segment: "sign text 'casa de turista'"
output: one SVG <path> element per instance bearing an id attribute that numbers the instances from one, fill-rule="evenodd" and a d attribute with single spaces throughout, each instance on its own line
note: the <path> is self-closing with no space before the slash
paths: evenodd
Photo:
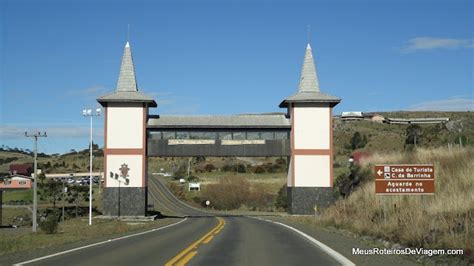
<path id="1" fill-rule="evenodd" d="M 404 165 L 398 164 L 392 164 L 388 165 L 375 165 L 375 191 L 377 195 L 407 195 L 434 194 L 435 189 L 434 178 L 434 165 L 430 164 L 419 164 L 421 165 L 409 164 Z"/>

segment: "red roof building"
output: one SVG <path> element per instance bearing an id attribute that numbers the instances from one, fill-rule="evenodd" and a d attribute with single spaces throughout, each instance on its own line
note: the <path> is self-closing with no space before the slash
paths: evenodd
<path id="1" fill-rule="evenodd" d="M 10 164 L 9 168 L 10 170 L 11 175 L 16 175 L 32 176 L 30 175 L 34 172 L 32 163 L 27 163 L 23 164 Z"/>

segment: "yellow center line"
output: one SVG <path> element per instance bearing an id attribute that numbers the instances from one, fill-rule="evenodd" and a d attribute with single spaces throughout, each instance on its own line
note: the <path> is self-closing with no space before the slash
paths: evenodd
<path id="1" fill-rule="evenodd" d="M 194 251 L 190 252 L 175 265 L 179 266 L 183 266 L 187 264 L 185 263 L 188 263 L 197 253 L 197 251 Z"/>
<path id="2" fill-rule="evenodd" d="M 225 223 L 223 218 L 217 217 L 218 221 L 219 221 L 217 226 L 216 226 L 202 237 L 198 240 L 179 253 L 164 265 L 166 266 L 179 265 L 184 265 L 191 260 L 193 256 L 198 252 L 193 249 L 196 249 L 198 245 L 204 242 L 206 239 L 217 231 L 220 231 L 224 225 Z M 212 238 L 205 242 L 208 243 Z"/>
<path id="3" fill-rule="evenodd" d="M 210 242 L 213 238 L 213 235 L 210 236 L 203 241 L 202 243 L 206 244 Z"/>
<path id="4" fill-rule="evenodd" d="M 225 221 L 223 221 L 223 223 L 214 233 L 214 235 L 217 235 L 219 233 L 221 233 L 219 232 L 223 229 L 225 225 Z"/>

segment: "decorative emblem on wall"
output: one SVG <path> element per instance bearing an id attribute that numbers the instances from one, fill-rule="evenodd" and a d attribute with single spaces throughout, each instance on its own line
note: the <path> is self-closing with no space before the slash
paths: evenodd
<path id="1" fill-rule="evenodd" d="M 130 169 L 129 169 L 127 164 L 125 163 L 123 163 L 119 169 L 121 173 L 121 177 L 125 178 L 125 179 L 129 176 L 128 173 Z"/>
<path id="2" fill-rule="evenodd" d="M 128 185 L 130 180 L 129 179 L 129 171 L 130 169 L 126 163 L 123 163 L 119 169 L 118 170 L 120 171 L 120 175 L 117 173 L 110 172 L 110 178 L 112 178 L 118 181 L 119 183 L 119 188 L 121 183 L 123 182 L 126 185 Z M 122 178 L 123 180 L 119 179 Z"/>

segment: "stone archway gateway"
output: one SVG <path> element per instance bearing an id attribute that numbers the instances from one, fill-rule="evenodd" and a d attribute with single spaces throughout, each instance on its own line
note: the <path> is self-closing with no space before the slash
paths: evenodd
<path id="1" fill-rule="evenodd" d="M 279 107 L 288 109 L 286 114 L 241 115 L 225 116 L 157 116 L 149 115 L 149 108 L 158 106 L 154 99 L 143 94 L 138 90 L 130 46 L 127 41 L 124 51 L 116 91 L 96 99 L 105 108 L 104 151 L 104 170 L 105 176 L 103 200 L 104 215 L 113 216 L 145 216 L 147 203 L 147 156 L 286 156 L 290 158 L 287 183 L 289 214 L 313 214 L 315 206 L 324 207 L 333 202 L 333 145 L 332 108 L 339 103 L 340 99 L 320 91 L 318 79 L 310 44 L 307 45 L 298 91 L 281 102 Z M 116 177 L 123 175 L 124 165 L 126 165 L 127 182 Z"/>

